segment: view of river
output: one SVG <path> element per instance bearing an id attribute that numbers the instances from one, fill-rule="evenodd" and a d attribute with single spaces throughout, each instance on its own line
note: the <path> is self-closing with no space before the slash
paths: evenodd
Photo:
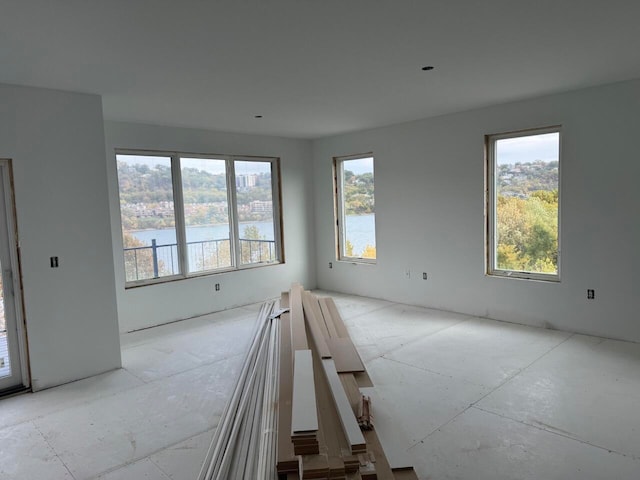
<path id="1" fill-rule="evenodd" d="M 367 244 L 375 247 L 375 215 L 370 215 L 346 216 L 348 237 L 354 248 L 354 252 L 361 253 Z M 187 227 L 187 242 L 193 242 L 217 239 L 229 239 L 229 227 L 225 225 L 212 225 L 210 226 L 201 226 Z M 142 230 L 129 232 L 147 245 L 151 245 L 151 240 L 155 238 L 157 245 L 176 244 L 175 229 L 160 229 L 158 230 Z M 243 233 L 246 226 L 256 226 L 261 236 L 268 240 L 274 240 L 273 224 L 269 222 L 249 222 L 240 224 L 240 238 L 244 237 Z"/>

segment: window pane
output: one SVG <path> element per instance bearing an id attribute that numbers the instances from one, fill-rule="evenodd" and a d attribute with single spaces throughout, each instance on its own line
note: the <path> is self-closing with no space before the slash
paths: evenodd
<path id="1" fill-rule="evenodd" d="M 231 241 L 226 176 L 226 161 L 221 159 L 189 158 L 181 158 L 182 191 L 183 195 L 187 247 L 188 271 L 192 273 L 229 267 L 233 265 L 231 250 Z"/>
<path id="2" fill-rule="evenodd" d="M 556 275 L 558 274 L 558 219 L 559 179 L 559 132 L 541 134 L 499 139 L 495 141 L 495 173 L 496 203 L 495 242 L 494 269 Z"/>
<path id="3" fill-rule="evenodd" d="M 171 158 L 163 156 L 125 155 L 117 154 L 117 163 L 125 264 L 125 276 L 127 282 L 163 277 L 180 273 L 178 261 L 171 168 Z"/>
<path id="4" fill-rule="evenodd" d="M 375 214 L 373 157 L 361 158 L 341 161 L 341 179 L 342 225 L 342 239 L 341 256 L 355 258 L 376 259 Z"/>
<path id="5" fill-rule="evenodd" d="M 234 161 L 235 173 L 239 243 L 241 265 L 270 262 L 277 262 L 277 252 L 275 238 L 275 232 L 272 181 L 272 163 L 267 161 Z"/>

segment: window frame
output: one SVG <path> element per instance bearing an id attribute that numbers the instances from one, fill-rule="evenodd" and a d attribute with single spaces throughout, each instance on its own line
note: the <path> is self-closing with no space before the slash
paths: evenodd
<path id="1" fill-rule="evenodd" d="M 377 249 L 376 252 L 376 258 L 368 258 L 352 256 L 347 256 L 345 251 L 346 247 L 346 239 L 343 189 L 344 170 L 343 166 L 345 161 L 371 158 L 373 162 L 374 188 L 374 203 L 375 201 L 375 155 L 371 152 L 350 155 L 344 156 L 337 156 L 333 157 L 334 204 L 335 226 L 335 236 L 336 260 L 346 262 L 373 265 L 377 264 Z M 376 238 L 376 247 L 377 245 L 377 235 L 374 230 L 374 235 Z"/>
<path id="2" fill-rule="evenodd" d="M 551 125 L 553 126 L 540 127 L 485 135 L 485 247 L 486 275 L 501 278 L 511 278 L 559 283 L 561 279 L 561 221 L 562 189 L 561 185 L 562 171 L 562 140 L 563 134 L 561 125 Z M 500 269 L 497 265 L 497 206 L 496 169 L 497 163 L 495 146 L 497 141 L 506 139 L 548 134 L 551 133 L 558 133 L 558 211 L 557 258 L 556 273 L 547 273 Z"/>
<path id="3" fill-rule="evenodd" d="M 171 176 L 174 210 L 174 219 L 179 273 L 153 278 L 127 281 L 125 272 L 125 289 L 231 272 L 285 264 L 282 218 L 282 200 L 280 162 L 280 157 L 241 155 L 224 155 L 171 151 L 116 148 L 114 156 L 117 164 L 117 155 L 169 157 L 171 166 Z M 227 197 L 227 204 L 230 232 L 230 253 L 232 262 L 231 266 L 191 272 L 188 271 L 188 258 L 185 211 L 182 180 L 182 165 L 180 161 L 184 158 L 224 160 Z M 271 189 L 275 252 L 275 261 L 241 264 L 239 220 L 236 190 L 235 161 L 271 163 Z M 123 233 L 122 214 L 120 199 L 118 201 L 118 207 L 121 237 Z M 120 188 L 116 166 L 116 178 L 118 186 L 118 200 L 120 197 Z M 124 262 L 124 245 L 122 249 Z"/>

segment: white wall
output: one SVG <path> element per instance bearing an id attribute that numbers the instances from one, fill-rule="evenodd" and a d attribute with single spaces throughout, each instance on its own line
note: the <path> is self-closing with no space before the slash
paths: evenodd
<path id="1" fill-rule="evenodd" d="M 319 288 L 365 295 L 515 322 L 631 340 L 640 341 L 640 299 L 637 276 L 640 271 L 640 199 L 638 184 L 640 180 L 640 81 L 634 81 L 492 107 L 314 141 L 315 208 L 317 241 L 317 276 Z M 556 284 L 485 276 L 484 224 L 484 134 L 559 124 L 563 125 L 563 149 L 561 161 L 561 203 L 562 281 Z M 331 157 L 370 151 L 375 155 L 377 246 L 378 261 L 376 266 L 356 265 L 335 261 Z M 586 300 L 586 288 L 595 288 L 595 300 Z M 412 278 L 405 279 L 406 268 L 411 268 Z M 429 273 L 428 281 L 421 280 L 423 270 Z M 328 261 L 334 261 L 334 269 L 328 269 Z"/>
<path id="2" fill-rule="evenodd" d="M 250 135 L 232 134 L 193 129 L 166 127 L 116 122 L 106 122 L 107 155 L 111 216 L 120 330 L 124 332 L 261 301 L 277 296 L 293 282 L 301 282 L 308 288 L 315 288 L 315 275 L 311 170 L 311 145 L 309 141 Z M 271 156 L 280 158 L 283 205 L 283 225 L 285 256 L 285 264 L 218 274 L 135 288 L 125 289 L 115 152 L 115 148 L 145 149 L 217 154 Z M 222 284 L 219 293 L 214 290 L 214 283 Z"/>
<path id="3" fill-rule="evenodd" d="M 111 370 L 121 366 L 105 163 L 104 158 L 104 136 L 101 99 L 97 96 L 23 87 L 0 85 L 0 157 L 12 159 L 14 176 L 18 231 L 20 236 L 23 291 L 33 389 L 37 390 Z M 59 256 L 60 268 L 50 268 L 49 256 Z"/>

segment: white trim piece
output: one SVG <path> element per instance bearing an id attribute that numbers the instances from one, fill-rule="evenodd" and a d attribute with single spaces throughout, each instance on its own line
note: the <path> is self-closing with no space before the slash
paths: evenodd
<path id="1" fill-rule="evenodd" d="M 292 413 L 292 426 L 291 433 L 317 432 L 318 428 L 317 405 L 316 399 L 314 377 L 312 353 L 311 350 L 296 350 L 294 360 L 293 390 Z"/>
<path id="2" fill-rule="evenodd" d="M 340 420 L 343 431 L 351 449 L 352 455 L 361 452 L 366 448 L 366 443 L 341 381 L 337 373 L 334 361 L 331 359 L 323 359 L 322 364 Z"/>

